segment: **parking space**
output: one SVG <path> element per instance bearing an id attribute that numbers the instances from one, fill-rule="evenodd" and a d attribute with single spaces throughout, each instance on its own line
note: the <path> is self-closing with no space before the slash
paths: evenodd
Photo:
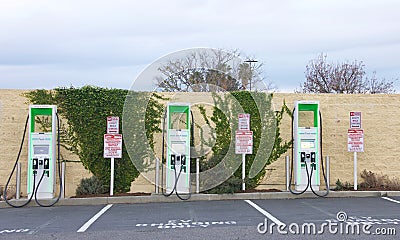
<path id="1" fill-rule="evenodd" d="M 10 208 L 0 209 L 0 234 L 25 233 L 29 235 L 40 233 L 68 232 L 75 231 L 93 215 L 97 213 L 103 206 L 54 206 L 56 207 L 43 208 L 39 207 L 19 208 Z"/>
<path id="2" fill-rule="evenodd" d="M 324 223 L 341 223 L 336 216 L 339 212 L 347 214 L 346 220 L 350 222 L 373 223 L 372 232 L 378 227 L 393 228 L 400 234 L 400 204 L 383 198 L 315 198 L 307 199 L 256 200 L 250 201 L 239 200 L 223 201 L 209 201 L 162 203 L 121 204 L 94 206 L 57 206 L 49 208 L 32 207 L 17 209 L 0 209 L 0 238 L 7 237 L 27 237 L 49 239 L 56 235 L 58 239 L 70 239 L 71 237 L 103 239 L 109 238 L 116 239 L 135 238 L 148 239 L 169 238 L 192 239 L 251 239 L 270 238 L 270 232 L 259 232 L 264 229 L 266 223 L 284 224 L 287 226 L 295 224 L 300 226 L 304 223 L 314 224 L 318 227 Z M 278 233 L 276 227 L 272 238 L 296 239 L 301 238 L 306 239 L 319 236 L 312 236 L 305 234 L 288 233 L 283 235 Z M 351 238 L 360 239 L 374 239 L 378 237 L 385 239 L 397 239 L 393 232 L 388 236 L 353 234 Z M 321 233 L 327 239 L 343 239 L 343 234 L 326 232 Z M 397 201 L 397 198 L 389 198 Z"/>
<path id="3" fill-rule="evenodd" d="M 282 200 L 270 200 L 266 201 L 262 200 L 257 200 L 253 201 L 261 207 L 268 210 L 273 216 L 279 216 L 279 220 L 285 223 L 290 223 L 294 222 L 298 223 L 307 222 L 315 222 L 336 219 L 338 212 L 345 212 L 348 217 L 362 217 L 366 216 L 376 218 L 399 218 L 400 205 L 380 198 L 317 198 L 313 199 L 292 199 L 284 200 L 285 203 L 283 208 Z"/>
<path id="4" fill-rule="evenodd" d="M 210 202 L 206 201 L 198 202 L 189 202 L 167 203 L 162 204 L 157 203 L 130 205 L 124 204 L 118 205 L 114 205 L 111 210 L 105 214 L 92 226 L 90 230 L 102 230 L 104 224 L 108 224 L 108 228 L 112 230 L 135 230 L 139 231 L 151 229 L 169 229 L 200 228 L 227 227 L 236 226 L 256 226 L 264 217 L 249 210 L 249 206 L 243 201 L 239 201 L 216 201 Z"/>

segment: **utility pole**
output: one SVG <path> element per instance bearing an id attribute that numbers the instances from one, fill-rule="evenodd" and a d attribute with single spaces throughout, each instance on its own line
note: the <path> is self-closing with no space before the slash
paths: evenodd
<path id="1" fill-rule="evenodd" d="M 255 63 L 259 61 L 252 59 L 247 59 L 249 60 L 245 60 L 244 62 L 249 63 L 250 72 L 250 76 L 249 83 L 250 81 L 250 86 L 249 88 L 251 92 L 252 77 L 252 72 L 251 63 Z"/>

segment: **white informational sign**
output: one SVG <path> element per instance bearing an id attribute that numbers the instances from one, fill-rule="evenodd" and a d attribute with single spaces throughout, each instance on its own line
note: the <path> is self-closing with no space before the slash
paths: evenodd
<path id="1" fill-rule="evenodd" d="M 350 112 L 350 128 L 353 129 L 361 129 L 361 112 Z"/>
<path id="2" fill-rule="evenodd" d="M 104 134 L 104 158 L 122 158 L 122 134 Z"/>
<path id="3" fill-rule="evenodd" d="M 250 129 L 250 114 L 239 114 L 238 117 L 238 130 L 245 130 L 249 131 Z"/>
<path id="4" fill-rule="evenodd" d="M 115 116 L 108 116 L 107 119 L 107 134 L 118 134 L 119 132 L 119 117 Z"/>
<path id="5" fill-rule="evenodd" d="M 252 154 L 253 146 L 253 132 L 251 131 L 244 131 L 238 130 L 237 132 L 236 130 L 235 145 L 235 153 L 238 154 Z"/>
<path id="6" fill-rule="evenodd" d="M 351 152 L 364 152 L 364 134 L 363 129 L 348 129 L 348 151 Z"/>

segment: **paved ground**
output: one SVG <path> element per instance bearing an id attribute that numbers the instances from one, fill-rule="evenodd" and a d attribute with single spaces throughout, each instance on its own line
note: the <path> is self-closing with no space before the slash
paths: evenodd
<path id="1" fill-rule="evenodd" d="M 379 197 L 368 197 L 366 198 L 325 198 L 254 200 L 204 201 L 161 203 L 123 204 L 112 204 L 92 206 L 57 206 L 49 208 L 31 207 L 18 209 L 8 208 L 0 209 L 0 238 L 23 239 L 69 239 L 73 238 L 86 239 L 272 239 L 314 239 L 321 238 L 318 232 L 323 230 L 324 239 L 397 239 L 400 234 L 400 197 L 383 198 Z M 356 228 L 352 231 L 349 227 L 346 235 L 346 226 L 357 221 L 362 226 L 372 225 L 365 231 L 360 227 L 360 234 L 356 234 Z M 337 216 L 338 212 L 342 212 L 340 217 L 344 217 L 345 222 L 338 221 Z M 377 235 L 378 231 L 393 234 L 383 236 Z M 316 233 L 313 234 L 312 223 L 315 227 Z M 282 231 L 288 234 L 279 234 L 278 230 Z M 298 235 L 295 231 L 299 225 Z"/>

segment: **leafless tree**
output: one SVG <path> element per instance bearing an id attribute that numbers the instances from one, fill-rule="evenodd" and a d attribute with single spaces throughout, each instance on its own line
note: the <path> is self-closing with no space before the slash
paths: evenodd
<path id="1" fill-rule="evenodd" d="M 307 93 L 344 93 L 348 94 L 363 93 L 369 93 L 373 94 L 380 93 L 395 93 L 393 81 L 387 81 L 384 79 L 381 80 L 377 79 L 375 71 L 371 78 L 366 77 L 366 73 L 364 69 L 365 66 L 362 61 L 358 61 L 339 63 L 335 64 L 327 62 L 327 55 L 322 53 L 315 59 L 310 61 L 306 68 L 305 74 L 306 80 L 300 87 L 302 92 Z"/>
<path id="2" fill-rule="evenodd" d="M 217 49 L 207 49 L 207 51 L 195 51 L 182 57 L 184 58 L 171 59 L 157 69 L 162 74 L 156 78 L 157 86 L 161 91 L 167 91 L 172 92 L 177 91 L 181 92 L 194 91 L 199 91 L 203 92 L 223 90 L 228 91 L 243 90 L 247 88 L 251 81 L 253 86 L 258 85 L 255 83 L 263 81 L 259 76 L 262 71 L 263 64 L 259 63 L 252 66 L 245 62 L 240 58 L 240 54 L 237 50 L 229 51 L 225 51 Z"/>
<path id="3" fill-rule="evenodd" d="M 365 82 L 365 93 L 377 94 L 378 93 L 395 93 L 394 86 L 394 82 L 392 81 L 386 81 L 386 79 L 383 79 L 379 80 L 376 76 L 376 72 L 374 71 L 371 78 L 366 78 Z"/>

